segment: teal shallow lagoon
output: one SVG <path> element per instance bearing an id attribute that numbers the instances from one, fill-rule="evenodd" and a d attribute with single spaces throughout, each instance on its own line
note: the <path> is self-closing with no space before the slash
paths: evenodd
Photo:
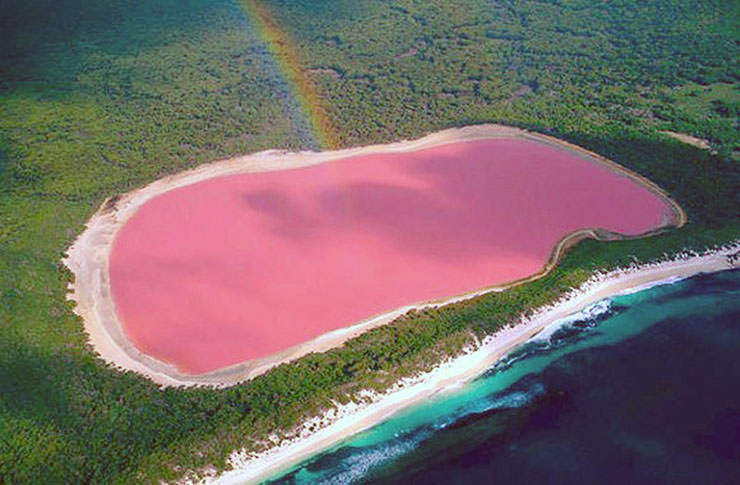
<path id="1" fill-rule="evenodd" d="M 740 381 L 740 363 L 735 360 L 740 347 L 740 270 L 697 277 L 612 298 L 592 306 L 578 318 L 557 323 L 502 360 L 482 376 L 453 392 L 443 393 L 421 405 L 417 405 L 307 461 L 274 480 L 279 483 L 325 483 L 382 482 L 447 483 L 502 479 L 519 484 L 538 479 L 558 483 L 586 480 L 644 482 L 669 479 L 675 483 L 731 483 L 740 473 L 740 390 L 729 383 Z"/>

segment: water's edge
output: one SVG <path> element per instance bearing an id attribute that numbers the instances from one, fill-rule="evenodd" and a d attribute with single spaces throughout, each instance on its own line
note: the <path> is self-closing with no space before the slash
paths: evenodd
<path id="1" fill-rule="evenodd" d="M 648 286 L 599 301 L 582 312 L 554 322 L 527 343 L 500 360 L 483 375 L 455 391 L 439 394 L 427 401 L 404 410 L 370 429 L 346 439 L 272 479 L 282 483 L 349 483 L 370 478 L 395 480 L 409 472 L 413 478 L 435 481 L 433 476 L 425 476 L 425 467 L 436 460 L 429 450 L 438 448 L 449 441 L 471 433 L 478 434 L 481 423 L 493 423 L 504 431 L 512 425 L 505 416 L 510 415 L 514 421 L 532 410 L 543 412 L 552 396 L 547 381 L 538 378 L 574 356 L 599 352 L 603 349 L 627 349 L 625 342 L 639 341 L 652 327 L 663 328 L 666 321 L 717 317 L 740 310 L 740 271 L 736 270 L 682 280 L 664 280 L 662 286 Z M 456 441 L 453 448 L 465 449 Z M 484 453 L 477 449 L 472 455 Z M 639 355 L 631 358 L 639 362 Z"/>

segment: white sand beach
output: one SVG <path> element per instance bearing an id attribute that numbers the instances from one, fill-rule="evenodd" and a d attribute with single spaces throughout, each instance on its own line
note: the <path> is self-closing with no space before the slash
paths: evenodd
<path id="1" fill-rule="evenodd" d="M 233 453 L 229 462 L 233 469 L 217 476 L 212 474 L 198 480 L 190 480 L 185 482 L 217 483 L 224 484 L 258 482 L 288 468 L 352 435 L 381 422 L 400 410 L 424 400 L 437 393 L 457 387 L 479 375 L 507 353 L 536 335 L 550 324 L 582 310 L 592 304 L 620 293 L 638 291 L 657 284 L 673 282 L 703 273 L 711 273 L 740 267 L 740 240 L 730 245 L 701 254 L 683 254 L 659 262 L 626 268 L 597 275 L 553 305 L 538 309 L 532 316 L 489 337 L 474 349 L 467 349 L 463 355 L 441 364 L 432 371 L 398 383 L 394 388 L 381 395 L 367 393 L 368 402 L 364 404 L 351 404 L 330 410 L 322 416 L 310 420 L 290 438 L 283 441 L 264 453 L 251 455 L 243 451 Z M 308 431 L 317 426 L 319 431 Z"/>

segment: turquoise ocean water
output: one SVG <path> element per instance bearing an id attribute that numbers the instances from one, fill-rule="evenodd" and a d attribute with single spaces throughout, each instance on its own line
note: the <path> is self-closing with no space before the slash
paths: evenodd
<path id="1" fill-rule="evenodd" d="M 678 483 L 740 483 L 740 270 L 692 278 L 605 300 L 547 330 L 496 364 L 479 378 L 458 389 L 412 407 L 314 457 L 274 479 L 276 483 L 490 483 L 500 480 L 510 483 Z"/>

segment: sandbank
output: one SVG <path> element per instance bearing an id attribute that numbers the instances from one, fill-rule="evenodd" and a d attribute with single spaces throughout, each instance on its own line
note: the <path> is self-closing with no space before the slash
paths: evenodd
<path id="1" fill-rule="evenodd" d="M 704 150 L 709 150 L 711 147 L 710 143 L 707 140 L 683 133 L 676 132 L 665 130 L 660 133 L 662 133 L 670 137 L 682 142 Z"/>

